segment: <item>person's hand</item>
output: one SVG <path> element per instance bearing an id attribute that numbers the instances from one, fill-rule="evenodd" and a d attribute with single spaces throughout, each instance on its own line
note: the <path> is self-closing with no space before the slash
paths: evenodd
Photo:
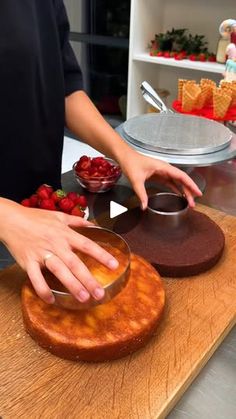
<path id="1" fill-rule="evenodd" d="M 77 249 L 84 253 L 92 256 L 110 269 L 114 269 L 118 266 L 118 262 L 107 252 L 94 242 L 76 232 L 69 227 L 91 226 L 90 222 L 86 221 L 79 217 L 68 215 L 60 212 L 43 210 L 39 209 L 27 208 L 8 200 L 2 199 L 0 203 L 0 215 L 3 222 L 0 221 L 0 238 L 7 247 L 18 263 L 27 273 L 38 296 L 48 303 L 54 303 L 54 298 L 43 276 L 42 268 L 46 266 L 80 302 L 84 302 L 88 300 L 91 294 L 95 299 L 100 300 L 104 295 L 104 290 L 95 280 L 90 272 L 73 251 Z"/>
<path id="2" fill-rule="evenodd" d="M 145 187 L 145 181 L 149 179 L 158 181 L 158 183 L 164 184 L 176 193 L 185 195 L 191 208 L 195 206 L 194 197 L 201 196 L 202 194 L 198 187 L 186 173 L 179 169 L 163 161 L 144 156 L 136 152 L 132 151 L 124 160 L 119 162 L 124 173 L 130 181 L 134 190 L 139 198 L 141 203 L 142 209 L 146 209 L 147 205 L 148 199 Z"/>

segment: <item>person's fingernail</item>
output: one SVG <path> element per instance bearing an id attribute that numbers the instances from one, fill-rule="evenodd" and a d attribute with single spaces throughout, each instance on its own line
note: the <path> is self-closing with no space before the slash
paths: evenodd
<path id="1" fill-rule="evenodd" d="M 144 210 L 145 210 L 145 203 L 143 201 L 141 204 L 141 209 Z"/>
<path id="2" fill-rule="evenodd" d="M 78 295 L 78 298 L 80 302 L 84 302 L 88 300 L 90 296 L 88 292 L 84 290 L 81 290 Z"/>
<path id="3" fill-rule="evenodd" d="M 104 290 L 105 289 L 100 288 L 96 288 L 93 293 L 94 297 L 98 300 L 102 299 L 103 298 L 105 293 Z"/>
<path id="4" fill-rule="evenodd" d="M 52 293 L 49 298 L 48 296 L 48 304 L 54 304 L 55 302 L 55 298 Z"/>
<path id="5" fill-rule="evenodd" d="M 109 266 L 107 267 L 111 269 L 115 269 L 119 266 L 119 262 L 115 259 L 110 259 L 108 262 L 107 266 Z"/>

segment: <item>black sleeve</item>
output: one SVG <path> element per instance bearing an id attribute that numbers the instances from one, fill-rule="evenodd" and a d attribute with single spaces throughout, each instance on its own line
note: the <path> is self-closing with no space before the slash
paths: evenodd
<path id="1" fill-rule="evenodd" d="M 62 0 L 55 0 L 55 6 L 56 16 L 59 34 L 62 54 L 63 66 L 64 70 L 65 90 L 65 96 L 67 96 L 78 90 L 82 90 L 83 86 L 82 73 L 76 58 L 69 41 L 69 31 L 70 31 L 68 18 L 64 4 Z"/>

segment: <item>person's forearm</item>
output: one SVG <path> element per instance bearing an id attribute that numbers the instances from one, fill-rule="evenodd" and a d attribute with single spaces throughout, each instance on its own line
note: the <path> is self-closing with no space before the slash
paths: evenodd
<path id="1" fill-rule="evenodd" d="M 6 242 L 5 241 L 6 236 L 8 229 L 9 224 L 11 221 L 11 217 L 16 217 L 16 210 L 20 208 L 20 205 L 13 201 L 5 198 L 0 197 L 0 241 Z"/>
<path id="2" fill-rule="evenodd" d="M 82 140 L 105 155 L 113 158 L 120 163 L 127 157 L 127 153 L 132 153 L 132 149 L 128 146 L 114 130 L 105 120 L 88 97 L 82 90 L 74 93 L 66 98 L 66 123 L 69 130 Z"/>

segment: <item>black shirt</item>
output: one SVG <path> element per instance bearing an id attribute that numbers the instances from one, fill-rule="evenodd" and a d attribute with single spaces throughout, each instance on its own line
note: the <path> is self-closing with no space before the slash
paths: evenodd
<path id="1" fill-rule="evenodd" d="M 68 40 L 69 27 L 64 5 L 62 0 L 0 0 L 0 195 L 18 201 L 30 195 L 43 183 L 51 184 L 54 188 L 60 187 L 61 177 L 61 160 L 63 143 L 64 123 L 64 113 L 65 96 L 82 89 L 82 79 L 80 70 Z"/>

